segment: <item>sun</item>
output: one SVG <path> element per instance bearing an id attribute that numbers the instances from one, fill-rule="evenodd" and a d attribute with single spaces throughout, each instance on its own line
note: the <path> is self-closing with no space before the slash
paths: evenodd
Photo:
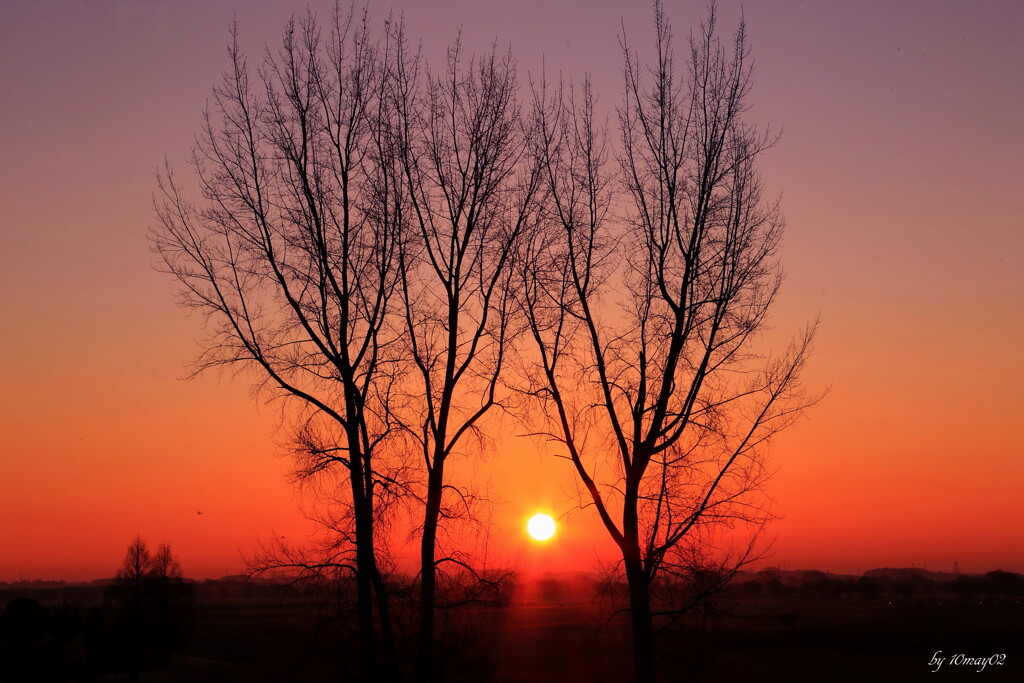
<path id="1" fill-rule="evenodd" d="M 534 539 L 540 541 L 547 541 L 555 534 L 556 528 L 556 524 L 553 518 L 546 514 L 537 514 L 530 518 L 527 524 L 527 533 Z"/>

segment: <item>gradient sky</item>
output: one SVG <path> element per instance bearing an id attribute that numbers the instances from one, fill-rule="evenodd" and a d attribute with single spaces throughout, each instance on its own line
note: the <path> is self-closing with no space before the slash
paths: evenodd
<path id="1" fill-rule="evenodd" d="M 830 393 L 807 417 L 776 441 L 771 453 L 778 473 L 769 486 L 778 513 L 774 565 L 846 572 L 888 566 L 1024 571 L 1024 364 L 1021 353 L 1024 323 L 1024 5 L 1018 1 L 747 1 L 745 11 L 757 63 L 751 120 L 784 128 L 783 142 L 765 157 L 760 169 L 770 194 L 781 194 L 788 225 L 783 257 L 789 275 L 773 321 L 779 341 L 820 313 L 821 327 L 807 383 Z M 251 54 L 276 41 L 290 12 L 307 3 L 229 0 L 3 0 L 0 14 L 0 579 L 90 579 L 113 575 L 132 536 L 170 543 L 190 577 L 215 577 L 241 570 L 240 555 L 274 534 L 300 540 L 309 530 L 285 477 L 290 464 L 279 453 L 276 408 L 253 401 L 245 378 L 182 380 L 197 349 L 200 322 L 175 306 L 171 279 L 154 272 L 147 239 L 155 172 L 165 155 L 181 174 L 205 98 L 227 61 L 224 46 L 233 13 Z M 461 24 L 469 49 L 483 49 L 495 38 L 514 47 L 523 79 L 541 65 L 575 79 L 590 71 L 604 103 L 614 105 L 620 92 L 619 19 L 641 50 L 651 42 L 647 2 L 451 1 L 371 3 L 377 23 L 394 6 L 435 61 Z M 612 553 L 590 509 L 571 513 L 552 545 L 530 545 L 521 527 L 533 511 L 570 512 L 572 479 L 566 462 L 539 455 L 530 441 L 510 436 L 499 441 L 496 456 L 475 468 L 496 496 L 494 551 L 530 567 L 586 569 Z M 668 0 L 665 4 L 679 36 L 704 17 L 703 2 Z M 734 26 L 741 4 L 722 0 L 723 28 Z"/>

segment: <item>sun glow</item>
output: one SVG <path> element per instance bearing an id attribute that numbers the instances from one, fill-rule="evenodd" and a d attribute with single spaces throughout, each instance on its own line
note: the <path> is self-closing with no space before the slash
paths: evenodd
<path id="1" fill-rule="evenodd" d="M 555 534 L 556 528 L 556 524 L 553 518 L 546 514 L 537 514 L 530 518 L 527 524 L 527 533 L 534 539 L 540 541 L 547 541 Z"/>

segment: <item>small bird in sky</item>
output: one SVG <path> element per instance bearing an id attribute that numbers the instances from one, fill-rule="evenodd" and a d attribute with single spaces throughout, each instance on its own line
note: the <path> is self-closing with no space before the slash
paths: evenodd
<path id="1" fill-rule="evenodd" d="M 203 513 L 203 512 L 197 509 L 196 511 L 197 515 L 202 515 Z"/>

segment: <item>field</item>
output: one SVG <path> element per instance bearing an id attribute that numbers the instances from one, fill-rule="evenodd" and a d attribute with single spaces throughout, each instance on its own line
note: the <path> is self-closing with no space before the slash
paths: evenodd
<path id="1" fill-rule="evenodd" d="M 952 600 L 935 594 L 906 599 L 855 596 L 829 597 L 802 594 L 750 596 L 736 590 L 702 618 L 660 633 L 663 680 L 729 683 L 733 681 L 825 681 L 1004 680 L 1021 680 L 1024 669 L 1024 602 L 1018 599 Z M 439 657 L 439 680 L 520 683 L 543 681 L 617 682 L 630 680 L 628 627 L 621 615 L 614 616 L 606 593 L 590 578 L 520 580 L 506 606 L 481 606 L 444 615 Z M 332 619 L 321 601 L 294 595 L 216 593 L 208 589 L 200 591 L 189 646 L 171 657 L 166 668 L 143 673 L 143 682 L 332 681 L 351 679 L 355 635 L 345 620 Z M 932 661 L 937 651 L 944 661 L 937 672 Z M 984 658 L 985 666 L 967 664 L 966 658 Z"/>

